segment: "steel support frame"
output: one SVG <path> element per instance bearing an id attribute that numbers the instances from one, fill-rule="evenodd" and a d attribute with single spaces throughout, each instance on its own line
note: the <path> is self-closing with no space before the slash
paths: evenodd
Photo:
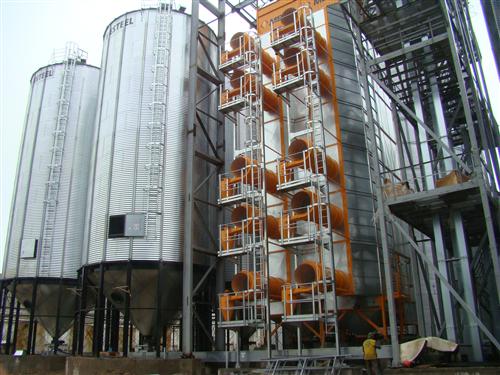
<path id="1" fill-rule="evenodd" d="M 102 350 L 103 340 L 104 316 L 105 309 L 104 282 L 104 273 L 106 270 L 106 266 L 101 263 L 99 270 L 99 279 L 97 289 L 97 298 L 94 313 L 93 341 L 92 350 L 94 356 L 99 357 Z"/>
<path id="2" fill-rule="evenodd" d="M 200 186 L 194 186 L 194 163 L 196 158 L 204 161 L 218 170 L 213 176 L 217 176 L 224 163 L 223 157 L 220 159 L 219 147 L 224 151 L 223 139 L 220 135 L 223 130 L 224 119 L 220 114 L 213 118 L 208 114 L 198 110 L 197 106 L 204 100 L 209 100 L 213 98 L 218 98 L 219 92 L 218 88 L 213 90 L 203 98 L 197 98 L 197 83 L 198 79 L 204 80 L 208 83 L 217 85 L 222 81 L 218 71 L 214 69 L 218 64 L 210 61 L 210 66 L 214 72 L 208 72 L 198 67 L 198 42 L 201 41 L 199 30 L 200 25 L 199 14 L 201 5 L 216 17 L 218 30 L 217 37 L 218 46 L 223 44 L 225 36 L 225 0 L 219 0 L 217 7 L 205 0 L 193 0 L 192 4 L 190 36 L 188 96 L 188 112 L 186 128 L 186 172 L 185 177 L 186 187 L 185 198 L 184 229 L 183 285 L 182 298 L 182 351 L 185 356 L 192 356 L 194 348 L 193 337 L 193 326 L 195 315 L 193 298 L 202 284 L 198 284 L 194 289 L 193 280 L 193 255 L 195 245 L 193 241 L 193 231 L 194 215 L 199 214 L 199 208 L 195 207 L 196 202 L 203 203 L 211 203 L 198 200 L 195 196 Z M 195 149 L 195 139 L 198 127 L 202 130 L 200 135 L 206 138 L 214 156 L 207 155 Z M 209 130 L 203 122 L 199 113 L 205 115 L 216 123 L 215 140 L 211 139 Z M 218 291 L 223 289 L 223 265 L 217 264 L 216 284 Z M 223 346 L 223 335 L 218 331 L 215 339 L 217 348 Z M 216 209 L 218 217 L 221 210 L 214 205 L 208 204 L 209 209 Z M 207 58 L 211 60 L 207 52 L 203 49 Z M 210 222 L 206 227 L 210 232 Z M 216 238 L 211 234 L 210 239 Z"/>
<path id="3" fill-rule="evenodd" d="M 85 336 L 85 323 L 87 311 L 87 288 L 88 284 L 87 275 L 87 267 L 82 267 L 80 271 L 80 295 L 77 302 L 78 303 L 77 316 L 77 329 L 74 333 L 74 340 L 76 340 L 76 353 L 79 355 L 83 355 L 84 350 Z"/>
<path id="4" fill-rule="evenodd" d="M 33 337 L 37 334 L 34 332 L 35 310 L 37 299 L 38 283 L 38 279 L 34 277 L 32 289 L 31 307 L 29 317 L 29 323 L 27 343 L 27 354 L 34 354 L 34 347 L 32 347 Z"/>
<path id="5" fill-rule="evenodd" d="M 379 226 L 381 232 L 380 236 L 384 266 L 385 294 L 387 298 L 392 357 L 392 366 L 397 367 L 400 361 L 399 344 L 395 305 L 393 287 L 391 263 L 387 232 L 387 228 L 382 187 L 380 183 L 381 179 L 379 165 L 380 163 L 378 153 L 375 126 L 372 109 L 371 98 L 366 61 L 362 55 L 360 61 L 360 67 L 361 73 L 360 77 L 366 105 L 367 127 L 369 142 L 368 142 L 370 153 L 369 158 L 373 167 L 371 179 L 374 185 L 377 202 L 377 209 L 375 213 L 375 221 Z M 356 36 L 356 43 L 361 54 L 363 50 L 363 41 L 359 31 Z"/>
<path id="6" fill-rule="evenodd" d="M 447 289 L 469 316 L 474 323 L 476 323 L 480 329 L 499 351 L 500 349 L 500 343 L 496 337 L 489 331 L 466 301 L 461 296 L 452 285 L 448 282 L 446 278 L 433 263 L 432 261 L 418 246 L 404 229 L 394 216 L 388 212 L 386 212 L 386 216 L 409 243 L 414 250 L 419 254 L 421 258 L 427 265 L 429 269 L 440 281 Z"/>
<path id="7" fill-rule="evenodd" d="M 3 341 L 4 335 L 4 325 L 6 308 L 8 292 L 6 287 L 6 283 L 2 280 L 0 280 L 0 299 L 1 303 L 0 324 L 0 354 L 1 352 L 1 346 Z"/>
<path id="8" fill-rule="evenodd" d="M 17 282 L 17 278 L 13 280 L 12 286 L 12 290 L 10 295 L 9 306 L 8 324 L 7 329 L 7 335 L 5 341 L 6 341 L 5 348 L 5 354 L 11 354 L 10 349 L 11 351 L 11 347 L 12 341 L 11 343 L 12 329 L 14 308 L 16 296 Z"/>
<path id="9" fill-rule="evenodd" d="M 461 99 L 464 111 L 471 144 L 471 150 L 475 177 L 477 180 L 479 187 L 484 217 L 488 238 L 497 294 L 497 302 L 500 303 L 500 266 L 498 252 L 498 247 L 492 213 L 487 190 L 486 189 L 486 182 L 483 174 L 476 133 L 473 119 L 467 94 L 467 90 L 460 63 L 459 53 L 457 49 L 457 39 L 452 30 L 452 21 L 450 11 L 445 0 L 440 0 L 443 11 L 447 16 L 447 30 L 450 47 L 452 53 L 455 71 L 457 76 L 460 92 Z M 478 105 L 477 97 L 474 95 L 475 104 Z M 479 129 L 484 124 L 479 123 Z M 482 109 L 478 106 L 477 111 Z"/>
<path id="10" fill-rule="evenodd" d="M 463 290 L 463 295 L 465 300 L 475 315 L 478 315 L 475 300 L 473 279 L 471 273 L 469 260 L 467 239 L 464 226 L 460 212 L 453 210 L 450 214 L 450 220 L 454 226 L 453 247 L 457 253 L 455 255 L 459 257 L 459 274 Z M 474 361 L 483 362 L 483 357 L 480 333 L 476 322 L 467 315 L 466 317 L 466 321 L 462 323 L 462 327 L 464 327 L 464 337 L 466 334 L 472 345 L 472 360 Z"/>
<path id="11" fill-rule="evenodd" d="M 441 148 L 448 152 L 456 162 L 468 172 L 473 172 L 479 183 L 481 198 L 495 276 L 497 293 L 500 293 L 498 276 L 500 276 L 497 249 L 491 209 L 486 189 L 486 182 L 482 173 L 478 147 L 470 108 L 456 44 L 456 39 L 451 29 L 451 16 L 447 8 L 445 0 L 440 0 L 444 13 L 447 14 L 447 35 L 452 53 L 455 71 L 460 89 L 460 95 L 466 118 L 472 150 L 473 164 L 473 171 L 459 159 L 419 117 L 407 106 L 371 72 L 367 69 L 361 32 L 358 28 L 357 38 L 358 50 L 360 54 L 361 74 L 364 83 L 365 97 L 368 107 L 370 106 L 368 82 L 368 76 L 402 109 L 419 125 L 425 129 L 426 133 L 438 143 Z M 498 342 L 479 319 L 472 308 L 462 299 L 449 283 L 445 274 L 439 272 L 445 269 L 438 270 L 433 263 L 422 251 L 415 242 L 391 214 L 383 201 L 383 197 L 380 193 L 380 175 L 377 146 L 372 144 L 372 153 L 370 161 L 375 172 L 375 182 L 378 210 L 376 214 L 380 224 L 385 223 L 386 218 L 390 220 L 393 224 L 406 238 L 413 248 L 428 265 L 430 270 L 439 278 L 444 292 L 453 296 L 465 310 L 473 324 L 478 326 L 493 343 L 499 349 Z M 376 143 L 374 124 L 370 108 L 367 108 L 371 143 Z M 473 356 L 480 358 L 477 350 L 481 351 L 479 334 L 473 341 L 480 348 L 474 348 L 476 352 Z M 344 11 L 350 16 L 354 24 L 356 23 L 344 6 Z M 384 240 L 384 228 L 381 224 L 382 240 Z M 382 241 L 383 252 L 388 250 L 384 248 L 384 241 Z M 388 311 L 391 319 L 392 312 Z M 391 343 L 394 351 L 394 342 Z M 385 60 L 382 56 L 381 61 Z"/>
<path id="12" fill-rule="evenodd" d="M 131 345 L 129 343 L 129 338 L 131 342 L 132 336 L 132 326 L 130 323 L 130 293 L 131 289 L 132 269 L 132 265 L 129 261 L 127 265 L 126 284 L 127 292 L 125 295 L 125 304 L 123 321 L 122 342 L 122 347 L 123 357 L 127 357 L 130 349 L 131 349 Z"/>

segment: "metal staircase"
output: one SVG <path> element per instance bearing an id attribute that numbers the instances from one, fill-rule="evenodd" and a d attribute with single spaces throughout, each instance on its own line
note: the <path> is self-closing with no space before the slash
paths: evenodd
<path id="1" fill-rule="evenodd" d="M 44 207 L 43 226 L 41 244 L 41 261 L 39 264 L 39 274 L 48 275 L 51 265 L 52 253 L 57 215 L 58 198 L 62 172 L 62 167 L 70 103 L 76 64 L 79 59 L 83 57 L 84 52 L 78 49 L 74 44 L 68 43 L 64 52 L 63 69 L 59 91 L 58 107 L 54 130 L 53 131 L 53 141 L 51 149 L 51 160 L 48 166 L 49 172 L 44 201 Z"/>
<path id="2" fill-rule="evenodd" d="M 340 374 L 344 367 L 345 355 L 336 355 L 332 356 L 312 356 L 294 357 L 274 358 L 273 360 L 269 361 L 264 374 L 269 374 L 273 375 L 278 374 L 293 374 L 297 375 L 320 374 L 328 374 L 333 375 Z"/>
<path id="3" fill-rule="evenodd" d="M 154 48 L 154 62 L 152 67 L 153 77 L 151 85 L 152 99 L 149 105 L 151 112 L 151 119 L 146 126 L 149 132 L 149 140 L 146 146 L 149 154 L 148 162 L 145 167 L 148 173 L 148 181 L 145 189 L 146 195 L 145 216 L 145 233 L 148 239 L 159 240 L 160 236 L 161 215 L 163 211 L 162 204 L 164 156 L 165 152 L 165 132 L 168 113 L 169 75 L 172 35 L 172 9 L 175 1 L 169 0 L 155 1 L 157 12 L 156 16 Z"/>

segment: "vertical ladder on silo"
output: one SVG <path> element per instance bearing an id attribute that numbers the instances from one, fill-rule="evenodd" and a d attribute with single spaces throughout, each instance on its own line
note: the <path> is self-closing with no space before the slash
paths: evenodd
<path id="1" fill-rule="evenodd" d="M 160 1 L 156 2 L 157 11 L 155 29 L 155 38 L 153 51 L 154 61 L 152 68 L 153 78 L 151 86 L 152 100 L 149 105 L 151 112 L 151 119 L 147 125 L 149 132 L 149 139 L 146 146 L 148 150 L 148 161 L 146 165 L 148 180 L 145 190 L 146 194 L 145 221 L 145 233 L 148 239 L 159 240 L 160 236 L 158 229 L 161 225 L 161 217 L 163 210 L 162 203 L 164 158 L 165 151 L 166 125 L 168 113 L 169 75 L 169 69 L 171 49 L 173 12 L 174 0 Z"/>
<path id="2" fill-rule="evenodd" d="M 76 46 L 69 44 L 66 48 L 65 57 L 63 63 L 63 72 L 59 92 L 58 107 L 55 127 L 53 133 L 53 142 L 51 150 L 51 159 L 48 167 L 49 171 L 44 202 L 43 226 L 41 238 L 41 250 L 40 273 L 45 275 L 49 272 L 56 224 L 59 189 L 61 181 L 62 167 L 67 124 L 76 62 L 79 57 L 79 51 Z"/>

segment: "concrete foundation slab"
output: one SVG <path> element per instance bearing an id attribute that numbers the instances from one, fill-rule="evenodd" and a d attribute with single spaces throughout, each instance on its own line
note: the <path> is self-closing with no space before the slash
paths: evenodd
<path id="1" fill-rule="evenodd" d="M 75 357 L 67 357 L 66 370 L 65 375 L 100 375 L 104 374 L 115 375 L 163 375 L 184 374 L 205 375 L 205 368 L 200 360 L 190 359 L 175 359 L 171 360 L 153 359 L 125 358 L 97 358 Z"/>
<path id="2" fill-rule="evenodd" d="M 15 357 L 7 355 L 0 355 L 0 375 L 16 375 L 20 374 L 27 375 L 65 375 L 66 357 L 31 355 L 32 356 Z"/>

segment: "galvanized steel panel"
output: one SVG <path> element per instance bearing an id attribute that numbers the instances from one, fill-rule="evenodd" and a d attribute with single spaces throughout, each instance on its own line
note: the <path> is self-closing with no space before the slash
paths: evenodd
<path id="1" fill-rule="evenodd" d="M 64 70 L 64 64 L 54 64 L 40 69 L 33 75 L 20 159 L 4 267 L 4 277 L 55 277 L 76 278 L 78 269 L 81 264 L 81 257 L 89 171 L 89 164 L 95 116 L 99 70 L 95 67 L 81 64 L 75 66 L 67 123 L 65 129 L 65 139 L 58 196 L 53 242 L 48 254 L 42 254 L 42 238 L 46 190 L 53 145 L 53 134 L 56 124 L 60 86 Z M 36 259 L 19 259 L 22 239 L 38 239 L 38 247 Z"/>
<path id="2" fill-rule="evenodd" d="M 373 199 L 369 177 L 369 168 L 365 143 L 363 110 L 355 60 L 353 42 L 342 13 L 330 6 L 328 9 L 333 61 L 334 65 L 337 100 L 342 138 L 348 207 L 349 207 L 348 216 L 353 264 L 353 271 L 356 294 L 363 295 L 375 295 L 380 293 L 379 284 L 375 227 L 373 221 Z"/>
<path id="3" fill-rule="evenodd" d="M 145 237 L 123 238 L 107 238 L 108 216 L 132 213 L 144 213 L 147 208 L 146 188 L 148 184 L 149 136 L 148 124 L 153 117 L 149 105 L 152 100 L 152 92 L 155 33 L 157 10 L 150 9 L 127 13 L 115 19 L 105 31 L 100 90 L 98 106 L 97 123 L 98 130 L 95 154 L 94 188 L 91 197 L 91 207 L 89 213 L 89 227 L 88 250 L 84 262 L 90 264 L 105 261 L 134 260 L 157 260 L 181 262 L 183 249 L 185 150 L 189 60 L 188 47 L 190 16 L 182 13 L 173 12 L 171 59 L 166 133 L 164 138 L 165 152 L 162 187 L 163 214 L 155 232 Z M 209 172 L 205 162 L 195 161 L 195 184 L 202 181 Z M 195 244 L 207 246 L 208 238 L 199 221 L 195 223 Z M 211 87 L 200 80 L 198 87 L 200 98 L 208 93 Z M 200 136 L 197 141 L 197 149 L 208 152 L 208 143 Z M 208 63 L 204 58 L 204 52 L 199 49 L 200 65 L 210 71 Z M 215 114 L 216 106 L 215 102 L 205 105 L 206 112 Z M 204 221 L 212 225 L 216 222 L 202 209 Z M 208 43 L 206 47 L 215 60 L 216 47 Z M 208 199 L 209 189 L 204 186 L 198 193 Z M 204 263 L 204 259 L 194 259 L 198 263 Z M 117 28 L 113 26 L 120 24 L 125 26 Z"/>

